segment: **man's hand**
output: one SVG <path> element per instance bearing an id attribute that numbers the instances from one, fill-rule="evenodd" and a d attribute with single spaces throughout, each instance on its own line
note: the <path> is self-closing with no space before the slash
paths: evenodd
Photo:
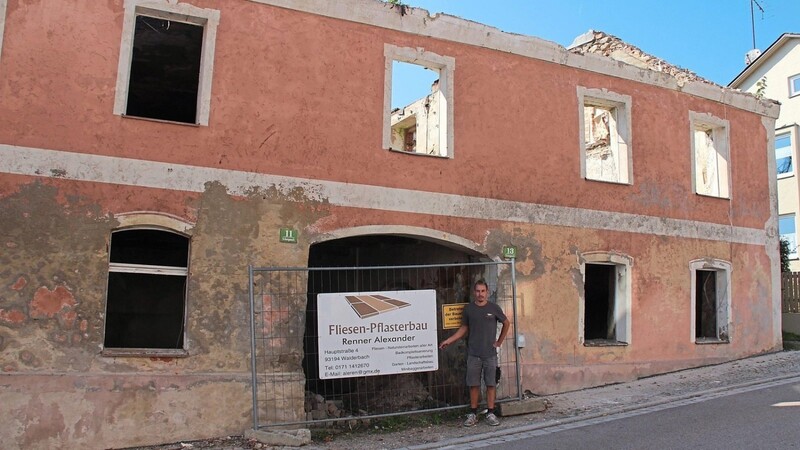
<path id="1" fill-rule="evenodd" d="M 439 349 L 443 349 L 448 346 L 452 343 L 457 341 L 467 334 L 468 330 L 468 325 L 462 325 L 450 338 L 446 339 L 439 344 Z"/>
<path id="2" fill-rule="evenodd" d="M 493 345 L 495 348 L 500 348 L 502 345 L 502 341 L 500 340 L 498 340 L 494 342 Z"/>

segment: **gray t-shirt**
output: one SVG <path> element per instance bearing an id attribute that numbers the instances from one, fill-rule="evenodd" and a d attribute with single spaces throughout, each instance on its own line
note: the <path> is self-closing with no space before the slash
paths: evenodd
<path id="1" fill-rule="evenodd" d="M 497 322 L 503 322 L 507 319 L 501 308 L 497 304 L 489 302 L 483 306 L 478 306 L 474 303 L 470 303 L 465 307 L 461 322 L 469 327 L 469 333 L 467 341 L 467 349 L 469 355 L 480 357 L 487 357 L 496 356 L 496 351 L 493 345 L 497 338 Z"/>

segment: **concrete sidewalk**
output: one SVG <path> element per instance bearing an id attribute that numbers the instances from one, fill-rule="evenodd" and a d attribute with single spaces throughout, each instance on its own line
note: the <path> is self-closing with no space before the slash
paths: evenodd
<path id="1" fill-rule="evenodd" d="M 463 417 L 450 420 L 444 424 L 406 429 L 390 433 L 383 430 L 361 430 L 336 436 L 329 442 L 316 442 L 300 448 L 320 450 L 433 449 L 447 448 L 460 449 L 499 442 L 513 435 L 542 432 L 555 427 L 571 427 L 615 417 L 623 417 L 718 397 L 771 384 L 791 382 L 800 382 L 800 351 L 784 351 L 741 360 L 645 378 L 635 381 L 541 397 L 548 405 L 547 411 L 525 415 L 501 418 L 502 424 L 497 427 L 491 427 L 482 422 L 472 428 L 461 428 Z M 187 449 L 226 450 L 270 449 L 274 448 L 240 436 L 231 436 L 188 443 L 176 443 L 136 448 L 148 450 L 183 450 Z"/>
<path id="2" fill-rule="evenodd" d="M 785 351 L 701 368 L 685 370 L 624 383 L 543 397 L 549 406 L 545 412 L 522 416 L 502 418 L 502 424 L 498 427 L 490 427 L 482 423 L 473 428 L 462 428 L 459 420 L 452 423 L 392 433 L 360 433 L 338 437 L 331 443 L 316 443 L 304 448 L 353 450 L 370 449 L 394 449 L 398 448 L 425 449 L 448 447 L 459 448 L 474 442 L 515 434 L 625 413 L 646 408 L 653 408 L 700 397 L 713 397 L 754 386 L 796 379 L 800 383 L 800 351 Z"/>

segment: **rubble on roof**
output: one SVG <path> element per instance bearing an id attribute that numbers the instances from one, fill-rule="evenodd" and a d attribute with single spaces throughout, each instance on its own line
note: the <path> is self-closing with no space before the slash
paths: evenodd
<path id="1" fill-rule="evenodd" d="M 666 73 L 673 76 L 681 83 L 688 81 L 699 81 L 716 86 L 720 85 L 703 78 L 691 71 L 669 63 L 664 60 L 649 54 L 636 47 L 625 42 L 619 38 L 601 31 L 589 30 L 588 32 L 578 36 L 568 48 L 569 51 L 578 54 L 597 54 L 617 60 L 636 67 Z"/>

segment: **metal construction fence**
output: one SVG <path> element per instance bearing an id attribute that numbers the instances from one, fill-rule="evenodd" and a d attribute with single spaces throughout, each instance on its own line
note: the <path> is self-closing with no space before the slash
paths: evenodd
<path id="1" fill-rule="evenodd" d="M 512 323 L 512 328 L 498 352 L 497 402 L 522 398 L 516 332 L 516 292 L 514 262 L 510 261 L 406 266 L 352 267 L 249 268 L 250 281 L 253 419 L 253 429 L 292 425 L 325 426 L 367 423 L 374 418 L 460 408 L 469 405 L 468 389 L 465 384 L 466 347 L 463 339 L 441 351 L 437 343 L 453 334 L 459 325 L 460 308 L 471 300 L 474 282 L 482 278 L 489 285 L 490 301 L 498 304 Z M 335 317 L 343 317 L 359 326 L 329 325 Z"/>
<path id="2" fill-rule="evenodd" d="M 800 313 L 800 272 L 782 272 L 782 284 L 781 288 L 782 296 L 782 313 Z"/>

